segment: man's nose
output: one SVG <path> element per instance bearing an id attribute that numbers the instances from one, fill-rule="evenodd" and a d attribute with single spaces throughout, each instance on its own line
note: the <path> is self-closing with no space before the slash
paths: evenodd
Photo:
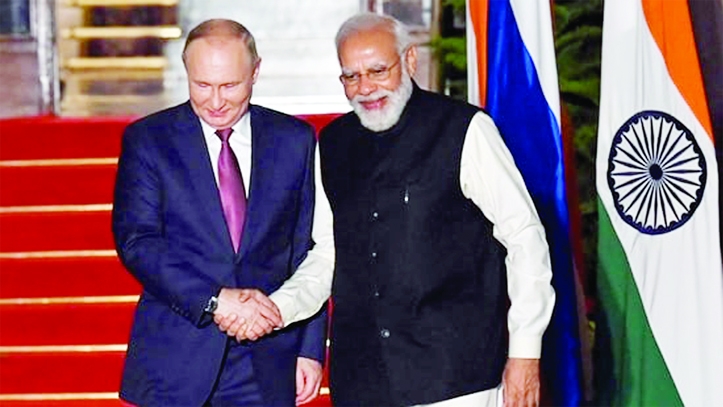
<path id="1" fill-rule="evenodd" d="M 212 109 L 216 110 L 221 108 L 224 104 L 225 103 L 224 98 L 220 89 L 213 89 L 210 100 Z"/>
<path id="2" fill-rule="evenodd" d="M 377 90 L 377 84 L 373 80 L 369 79 L 367 75 L 365 74 L 360 76 L 359 80 L 358 89 L 358 93 L 359 93 L 365 96 L 371 94 Z"/>

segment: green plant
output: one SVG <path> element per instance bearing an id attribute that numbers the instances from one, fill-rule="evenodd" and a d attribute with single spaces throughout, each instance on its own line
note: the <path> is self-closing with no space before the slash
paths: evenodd
<path id="1" fill-rule="evenodd" d="M 561 100 L 570 117 L 574 132 L 573 139 L 575 166 L 578 184 L 585 264 L 587 279 L 584 284 L 587 294 L 593 296 L 595 291 L 595 271 L 597 267 L 597 216 L 595 174 L 595 159 L 599 102 L 603 9 L 602 0 L 558 0 L 555 4 L 555 43 Z"/>

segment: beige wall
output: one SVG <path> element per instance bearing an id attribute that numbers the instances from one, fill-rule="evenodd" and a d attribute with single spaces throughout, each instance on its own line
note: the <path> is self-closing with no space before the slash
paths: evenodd
<path id="1" fill-rule="evenodd" d="M 348 111 L 349 107 L 337 78 L 339 73 L 333 39 L 340 24 L 348 17 L 364 8 L 365 0 L 180 0 L 178 20 L 184 35 L 194 26 L 205 19 L 220 17 L 235 19 L 248 27 L 256 37 L 260 54 L 263 59 L 259 81 L 254 90 L 254 102 L 293 114 L 339 112 Z M 187 100 L 185 71 L 180 59 L 184 38 L 168 41 L 165 51 L 169 67 L 149 80 L 122 79 L 127 72 L 116 76 L 105 72 L 100 81 L 96 72 L 83 72 L 73 75 L 62 68 L 63 61 L 80 55 L 78 41 L 67 38 L 61 34 L 68 28 L 82 25 L 84 18 L 82 9 L 68 6 L 66 0 L 54 0 L 58 33 L 56 50 L 60 67 L 59 74 L 64 86 L 61 96 L 61 114 L 76 116 L 107 115 L 141 115 Z M 0 84 L 15 84 L 4 89 L 4 97 L 0 99 L 0 117 L 39 114 L 41 104 L 35 41 L 0 42 Z M 420 62 L 416 80 L 424 88 L 428 88 L 431 56 L 428 48 L 422 47 L 419 52 Z M 420 42 L 426 42 L 428 35 L 422 32 L 418 37 Z M 32 0 L 37 3 L 46 0 Z"/>

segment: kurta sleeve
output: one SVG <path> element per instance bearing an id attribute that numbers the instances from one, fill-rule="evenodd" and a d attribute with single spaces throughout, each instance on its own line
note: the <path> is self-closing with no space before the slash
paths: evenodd
<path id="1" fill-rule="evenodd" d="M 506 266 L 510 307 L 508 314 L 509 344 L 509 358 L 540 358 L 542 337 L 549 323 L 554 306 L 555 294 L 551 284 L 552 273 L 549 251 L 544 230 L 523 179 L 493 120 L 483 112 L 479 112 L 473 118 L 468 129 L 463 147 L 460 166 L 460 183 L 463 194 L 475 203 L 493 224 L 493 236 L 507 248 Z"/>

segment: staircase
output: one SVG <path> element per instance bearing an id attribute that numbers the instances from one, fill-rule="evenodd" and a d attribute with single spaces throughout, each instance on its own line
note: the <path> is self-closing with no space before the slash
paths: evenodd
<path id="1" fill-rule="evenodd" d="M 166 43 L 180 39 L 183 32 L 178 24 L 178 10 L 179 0 L 57 0 L 60 71 L 63 90 L 61 111 L 76 114 L 107 115 L 116 113 L 120 106 L 124 112 L 135 115 L 147 113 L 169 104 L 164 97 L 164 73 L 170 64 L 164 53 Z"/>
<path id="2" fill-rule="evenodd" d="M 16 119 L 0 122 L 0 404 L 4 406 L 119 406 L 117 391 L 133 310 L 141 288 L 122 267 L 116 257 L 110 230 L 112 191 L 121 133 L 128 119 L 98 120 L 43 119 Z"/>
<path id="3" fill-rule="evenodd" d="M 122 366 L 134 309 L 141 287 L 123 268 L 115 254 L 110 226 L 113 186 L 122 130 L 130 118 L 61 119 L 48 117 L 0 120 L 0 407 L 102 407 L 121 406 L 118 395 Z M 321 396 L 309 405 L 330 406 L 326 381 Z M 328 122 L 334 115 L 304 117 L 318 127 Z"/>
<path id="4" fill-rule="evenodd" d="M 336 30 L 346 18 L 361 10 L 359 0 L 317 0 L 311 1 L 281 0 L 248 1 L 228 0 L 57 0 L 58 48 L 62 86 L 60 109 L 62 115 L 75 116 L 142 115 L 188 99 L 187 76 L 181 57 L 186 37 L 192 28 L 206 19 L 223 17 L 242 22 L 254 35 L 262 62 L 259 80 L 254 87 L 254 103 L 292 114 L 312 114 L 349 111 L 350 107 L 338 80 L 339 68 L 334 43 Z"/>

